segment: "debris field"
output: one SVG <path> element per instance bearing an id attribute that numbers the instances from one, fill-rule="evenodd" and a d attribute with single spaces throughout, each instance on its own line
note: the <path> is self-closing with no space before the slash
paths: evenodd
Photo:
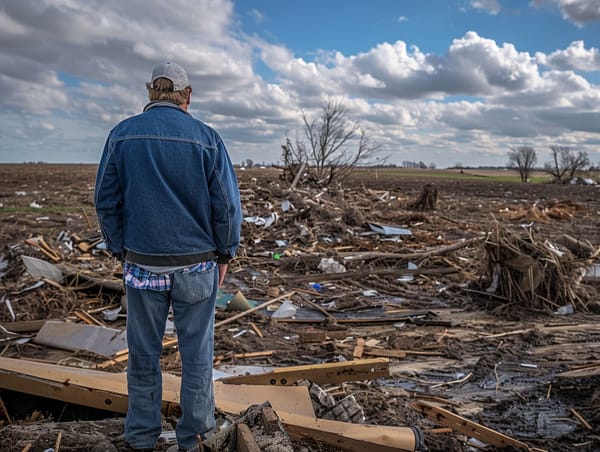
<path id="1" fill-rule="evenodd" d="M 455 174 L 445 178 L 396 170 L 359 169 L 341 185 L 323 187 L 304 180 L 286 180 L 278 168 L 248 168 L 237 171 L 244 214 L 241 246 L 218 296 L 215 325 L 215 388 L 219 433 L 205 446 L 211 450 L 323 451 L 402 450 L 456 451 L 501 450 L 600 451 L 600 188 L 594 185 L 499 183 L 481 175 Z M 0 451 L 124 451 L 123 424 L 127 395 L 124 374 L 127 365 L 126 316 L 121 266 L 105 249 L 92 205 L 96 165 L 0 164 Z M 174 326 L 168 322 L 162 359 L 164 430 L 156 450 L 164 450 L 175 441 L 173 431 L 178 412 L 178 388 L 181 365 Z"/>

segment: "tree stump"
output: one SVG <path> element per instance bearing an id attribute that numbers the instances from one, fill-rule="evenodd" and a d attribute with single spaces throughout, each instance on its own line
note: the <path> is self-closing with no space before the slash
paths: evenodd
<path id="1" fill-rule="evenodd" d="M 408 207 L 416 210 L 425 211 L 430 211 L 434 210 L 437 202 L 438 194 L 437 188 L 430 184 L 426 184 L 418 198 L 413 202 L 408 204 Z"/>

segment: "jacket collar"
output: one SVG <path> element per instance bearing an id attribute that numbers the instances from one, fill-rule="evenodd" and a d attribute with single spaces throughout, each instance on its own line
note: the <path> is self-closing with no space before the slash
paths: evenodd
<path id="1" fill-rule="evenodd" d="M 189 115 L 189 113 L 183 109 L 181 108 L 176 104 L 172 102 L 164 101 L 154 101 L 149 103 L 144 107 L 143 112 L 145 112 L 153 108 L 158 107 L 165 107 L 174 108 L 185 113 Z"/>

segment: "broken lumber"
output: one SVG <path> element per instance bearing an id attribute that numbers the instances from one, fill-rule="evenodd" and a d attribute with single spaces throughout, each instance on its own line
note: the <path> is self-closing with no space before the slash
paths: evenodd
<path id="1" fill-rule="evenodd" d="M 367 450 L 377 452 L 412 451 L 420 449 L 422 445 L 422 433 L 417 427 L 395 427 L 355 424 L 315 418 L 311 400 L 306 386 L 274 387 L 243 385 L 226 385 L 214 381 L 216 407 L 230 414 L 238 414 L 251 405 L 269 400 L 287 431 L 298 436 L 309 436 L 319 439 L 337 447 L 342 447 L 357 452 Z M 114 373 L 61 366 L 17 359 L 0 357 L 0 389 L 6 389 L 122 413 L 127 412 L 127 395 L 126 374 Z M 179 403 L 180 378 L 163 372 L 163 409 Z"/>
<path id="2" fill-rule="evenodd" d="M 423 402 L 415 402 L 409 405 L 414 409 L 437 423 L 451 428 L 470 437 L 476 438 L 481 441 L 499 448 L 513 447 L 522 450 L 534 450 L 524 443 L 513 438 L 451 412 L 440 407 Z"/>
<path id="3" fill-rule="evenodd" d="M 355 424 L 324 419 L 309 418 L 293 414 L 277 411 L 283 425 L 290 436 L 298 438 L 306 437 L 323 441 L 338 448 L 355 452 L 393 452 L 422 450 L 423 445 L 422 432 L 416 427 L 396 427 Z"/>
<path id="4" fill-rule="evenodd" d="M 127 391 L 126 374 L 63 366 L 11 358 L 0 357 L 0 389 L 6 389 L 119 413 L 127 413 Z M 314 417 L 314 411 L 308 390 L 305 386 L 298 386 L 282 388 L 274 387 L 269 388 L 259 385 L 227 385 L 215 380 L 214 385 L 216 407 L 229 413 L 238 413 L 245 410 L 248 406 L 269 400 L 274 409 L 291 409 L 304 416 Z M 163 372 L 163 410 L 179 403 L 180 377 Z"/>
<path id="5" fill-rule="evenodd" d="M 377 358 L 335 363 L 329 363 L 278 368 L 263 374 L 226 377 L 220 380 L 224 383 L 229 384 L 278 385 L 294 385 L 297 381 L 305 379 L 318 384 L 328 384 L 352 381 L 362 381 L 385 377 L 389 377 L 389 360 L 385 358 Z"/>
<path id="6" fill-rule="evenodd" d="M 556 374 L 556 377 L 563 378 L 580 378 L 591 377 L 600 375 L 600 365 L 594 365 L 592 366 L 586 367 L 569 371 L 567 371 Z"/>
<path id="7" fill-rule="evenodd" d="M 406 275 L 410 274 L 419 275 L 442 275 L 454 273 L 458 273 L 457 268 L 447 267 L 440 267 L 438 268 L 404 269 L 376 269 L 352 272 L 330 273 L 315 274 L 298 276 L 286 275 L 288 276 L 280 275 L 281 278 L 288 283 L 303 283 L 319 281 L 327 281 L 349 279 L 357 280 L 372 275 L 388 275 L 399 274 Z"/>
<path id="8" fill-rule="evenodd" d="M 32 332 L 39 331 L 46 321 L 47 320 L 40 320 L 19 321 L 13 322 L 4 322 L 0 323 L 0 326 L 11 332 L 17 333 Z"/>

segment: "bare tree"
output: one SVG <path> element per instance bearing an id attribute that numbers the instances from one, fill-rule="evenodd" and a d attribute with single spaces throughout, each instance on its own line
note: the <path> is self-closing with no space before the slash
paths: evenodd
<path id="1" fill-rule="evenodd" d="M 331 99 L 323 103 L 320 113 L 315 119 L 310 119 L 303 111 L 302 116 L 304 124 L 304 139 L 297 138 L 294 143 L 288 136 L 282 148 L 283 152 L 282 157 L 283 162 L 293 179 L 304 163 L 316 182 L 323 185 L 330 185 L 334 180 L 341 181 L 354 169 L 358 166 L 372 164 L 378 147 L 364 129 L 349 120 L 347 111 L 341 101 Z"/>
<path id="2" fill-rule="evenodd" d="M 553 176 L 554 180 L 559 183 L 563 183 L 574 176 L 577 171 L 582 170 L 590 164 L 587 152 L 579 151 L 577 154 L 568 147 L 558 146 L 551 146 L 551 162 L 545 164 L 544 168 L 546 172 Z"/>
<path id="3" fill-rule="evenodd" d="M 524 146 L 520 147 L 512 148 L 508 155 L 509 157 L 508 167 L 517 167 L 520 176 L 521 182 L 526 182 L 529 180 L 529 176 L 537 161 L 537 156 L 534 148 Z"/>

